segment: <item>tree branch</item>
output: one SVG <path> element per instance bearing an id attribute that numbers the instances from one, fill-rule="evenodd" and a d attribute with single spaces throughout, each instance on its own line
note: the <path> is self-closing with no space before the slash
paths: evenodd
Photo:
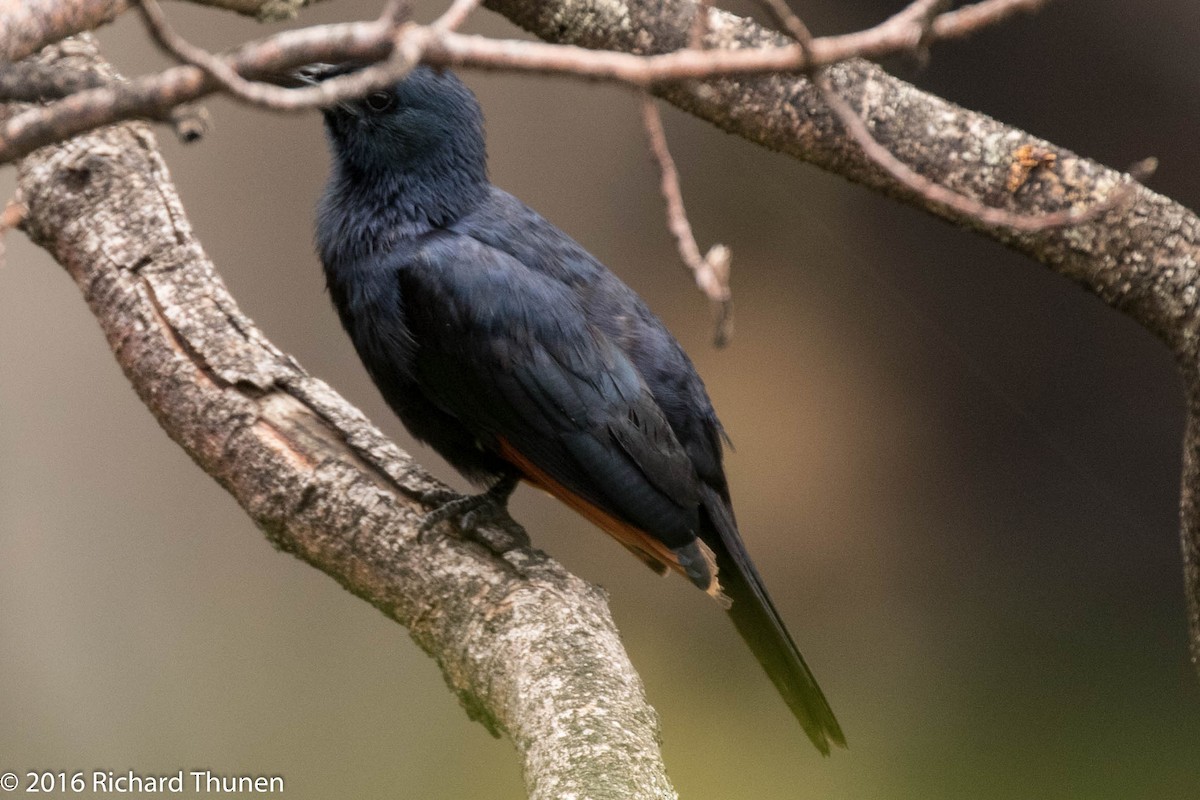
<path id="1" fill-rule="evenodd" d="M 703 256 L 696 241 L 684 206 L 677 169 L 667 143 L 660 115 L 653 99 L 648 95 L 641 95 L 641 112 L 651 152 L 660 170 L 660 187 L 667 209 L 668 227 L 676 241 L 681 260 L 692 273 L 698 287 L 708 297 L 714 308 L 715 326 L 714 345 L 723 348 L 732 337 L 732 300 L 729 277 L 732 255 L 728 247 L 720 244 L 713 245 Z"/>
<path id="2" fill-rule="evenodd" d="M 240 312 L 195 238 L 149 129 L 137 123 L 100 130 L 32 155 L 20 163 L 19 188 L 28 211 L 22 227 L 64 266 L 81 289 L 131 384 L 170 436 L 233 495 L 273 544 L 320 569 L 409 629 L 418 644 L 434 656 L 469 714 L 496 732 L 508 733 L 520 753 L 530 797 L 675 798 L 658 753 L 658 720 L 622 647 L 602 592 L 573 576 L 505 527 L 482 530 L 483 545 L 443 526 L 419 537 L 417 523 L 429 509 L 420 500 L 444 490 L 339 396 L 274 347 Z M 94 71 L 95 53 L 86 39 L 48 48 L 45 57 Z"/>
<path id="3" fill-rule="evenodd" d="M 864 32 L 814 39 L 804 47 L 782 39 L 763 47 L 744 49 L 681 47 L 678 52 L 657 51 L 650 57 L 520 41 L 505 41 L 454 33 L 454 28 L 477 3 L 455 3 L 443 18 L 428 26 L 404 24 L 391 7 L 374 23 L 322 26 L 286 32 L 244 46 L 221 57 L 190 45 L 171 30 L 154 0 L 141 6 L 151 33 L 166 50 L 186 64 L 123 84 L 83 91 L 46 108 L 31 109 L 6 122 L 0 130 L 0 163 L 10 162 L 41 146 L 102 125 L 133 118 L 160 119 L 173 107 L 223 89 L 242 101 L 277 110 L 303 110 L 358 96 L 394 83 L 419 61 L 435 65 L 576 75 L 597 80 L 619 81 L 642 88 L 684 79 L 776 71 L 809 70 L 857 56 L 879 57 L 925 45 L 937 37 L 937 18 L 903 12 Z M 259 80 L 314 61 L 344 62 L 354 60 L 373 65 L 319 85 L 286 89 Z M 991 24 L 1014 12 L 1039 4 L 1030 0 L 993 1 L 985 4 L 991 11 L 960 20 L 947 30 L 957 37 L 969 30 Z M 44 19 L 16 16 L 10 25 L 65 27 L 46 8 Z M 103 0 L 79 0 L 82 7 L 94 7 Z M 0 72 L 0 89 L 7 83 Z"/>
<path id="4" fill-rule="evenodd" d="M 94 30 L 111 22 L 130 7 L 130 0 L 75 0 L 71 2 L 60 0 L 0 0 L 0 19 L 5 23 L 0 28 L 0 61 L 18 61 L 37 51 L 46 45 L 81 32 Z M 188 0 L 196 4 L 221 8 L 266 21 L 278 21 L 292 18 L 303 8 L 317 0 Z"/>
<path id="5" fill-rule="evenodd" d="M 1154 158 L 1144 159 L 1130 168 L 1131 179 L 1113 188 L 1102 200 L 1082 207 L 1028 214 L 1006 210 L 958 192 L 923 175 L 896 157 L 873 136 L 867 124 L 847 101 L 834 90 L 824 67 L 817 67 L 809 72 L 808 79 L 818 91 L 822 101 L 834 114 L 855 145 L 901 187 L 917 195 L 931 206 L 945 206 L 959 216 L 987 225 L 1008 228 L 1021 233 L 1036 233 L 1047 229 L 1077 225 L 1097 218 L 1130 200 L 1136 183 L 1146 181 L 1158 167 Z M 926 32 L 914 39 L 913 48 L 924 58 L 937 9 L 943 0 L 917 0 L 883 25 L 920 26 Z M 1014 152 L 1014 165 L 1010 167 L 1008 189 L 1013 193 L 1024 184 L 1034 169 L 1055 164 L 1056 154 L 1040 151 L 1040 157 L 1032 157 L 1035 147 L 1024 145 Z M 806 52 L 812 45 L 813 37 L 808 28 L 783 0 L 762 0 L 783 28 Z M 1014 166 L 1020 178 L 1013 182 Z"/>
<path id="6" fill-rule="evenodd" d="M 979 218 L 914 191 L 879 166 L 846 129 L 809 80 L 792 74 L 682 82 L 658 87 L 653 91 L 685 111 L 767 148 L 791 155 L 1005 244 L 1089 289 L 1112 307 L 1127 314 L 1167 344 L 1181 363 L 1190 398 L 1200 398 L 1200 317 L 1197 305 L 1200 257 L 1200 218 L 1184 206 L 1138 185 L 1123 206 L 1073 226 L 1021 232 Z M 1026 215 L 1057 214 L 1102 202 L 1127 176 L 988 117 L 922 91 L 863 60 L 849 60 L 826 68 L 832 88 L 843 98 L 851 98 L 867 130 L 900 161 L 947 190 L 990 206 Z M 648 54 L 673 52 L 688 45 L 697 5 L 690 0 L 618 0 L 598 6 L 583 0 L 550 0 L 541 4 L 516 0 L 487 0 L 486 5 L 542 38 L 592 48 Z M 1195 401 L 1184 447 L 1185 461 L 1181 532 L 1193 662 L 1200 670 L 1200 499 L 1200 401 Z M 706 47 L 777 52 L 787 39 L 744 18 L 712 9 L 708 13 Z M 985 2 L 934 18 L 931 28 L 940 36 L 960 32 L 960 24 L 1009 4 Z M 1008 178 L 1032 149 L 1044 155 L 1044 164 L 1011 192 Z"/>
<path id="7" fill-rule="evenodd" d="M 1197 217 L 1187 209 L 1142 187 L 1133 192 L 1129 208 L 1074 227 L 1020 234 L 925 197 L 898 182 L 867 155 L 806 77 L 791 75 L 769 75 L 671 83 L 654 88 L 654 92 L 694 115 L 759 144 L 809 162 L 1003 242 L 1088 286 L 1112 305 L 1130 314 L 1178 351 L 1193 354 L 1194 303 L 1187 300 L 1194 270 L 1188 262 L 1200 240 Z M 1115 171 L 976 112 L 953 105 L 893 77 L 869 62 L 855 59 L 827 67 L 831 83 L 843 98 L 857 98 L 857 112 L 878 141 L 918 173 L 964 196 L 1001 208 L 1034 216 L 1097 203 L 1127 178 Z M 535 5 L 518 0 L 490 0 L 487 5 L 536 34 L 575 45 L 650 54 L 676 51 L 687 45 L 695 6 L 690 0 L 625 0 L 604 5 L 605 13 L 582 14 L 586 0 L 559 0 Z M 752 48 L 774 53 L 787 39 L 737 15 L 711 10 L 707 45 L 740 53 Z M 1027 145 L 1047 155 L 1047 166 L 1037 170 L 1014 192 L 1006 189 L 1013 164 L 1026 157 Z M 1139 273 L 1152 263 L 1161 282 L 1145 292 L 1141 280 L 1133 281 L 1136 259 Z M 579 23 L 570 27 L 559 21 L 575 19 Z"/>

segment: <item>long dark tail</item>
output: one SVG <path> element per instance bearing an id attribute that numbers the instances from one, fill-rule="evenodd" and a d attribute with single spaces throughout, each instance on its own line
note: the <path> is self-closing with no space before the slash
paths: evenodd
<path id="1" fill-rule="evenodd" d="M 703 532 L 703 537 L 716 556 L 719 581 L 724 592 L 732 602 L 727 611 L 740 635 L 750 648 L 796 718 L 816 747 L 827 756 L 832 746 L 846 747 L 845 737 L 825 697 L 783 623 L 766 590 L 764 585 L 743 544 L 728 504 L 715 490 L 705 486 L 703 499 L 713 530 Z"/>

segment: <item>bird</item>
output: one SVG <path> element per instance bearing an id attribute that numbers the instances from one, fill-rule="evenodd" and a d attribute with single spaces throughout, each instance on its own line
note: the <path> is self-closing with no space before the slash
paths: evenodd
<path id="1" fill-rule="evenodd" d="M 771 599 L 738 531 L 723 462 L 724 431 L 701 379 L 683 348 L 637 294 L 566 233 L 488 179 L 483 113 L 475 96 L 452 71 L 419 66 L 390 87 L 322 108 L 332 167 L 316 216 L 316 246 L 334 307 L 372 381 L 406 428 L 485 492 L 448 501 L 427 516 L 425 525 L 492 506 L 502 508 L 521 480 L 547 492 L 608 533 L 661 575 L 675 570 L 721 604 L 809 738 L 823 755 L 846 744 L 843 731 Z M 298 79 L 311 84 L 361 68 L 358 64 L 315 64 L 299 70 Z"/>

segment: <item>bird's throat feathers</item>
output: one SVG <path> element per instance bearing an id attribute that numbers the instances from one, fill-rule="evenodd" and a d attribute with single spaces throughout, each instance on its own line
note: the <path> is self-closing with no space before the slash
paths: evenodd
<path id="1" fill-rule="evenodd" d="M 449 227 L 478 204 L 489 191 L 485 170 L 478 174 L 451 163 L 428 163 L 366 171 L 335 161 L 329 182 L 318 209 L 317 246 L 325 265 L 368 257 L 390 248 L 401 240 L 416 238 L 433 230 Z"/>
<path id="2" fill-rule="evenodd" d="M 489 191 L 482 113 L 474 96 L 453 74 L 419 67 L 388 91 L 378 92 L 360 101 L 332 106 L 324 111 L 326 129 L 333 158 L 331 176 L 318 210 L 317 245 L 326 264 L 372 256 L 400 241 L 452 225 L 485 198 Z"/>

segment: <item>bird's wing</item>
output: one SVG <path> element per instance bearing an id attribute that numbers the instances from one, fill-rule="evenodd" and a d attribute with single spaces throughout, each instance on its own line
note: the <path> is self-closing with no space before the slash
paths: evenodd
<path id="1" fill-rule="evenodd" d="M 827 754 L 831 744 L 844 745 L 844 736 L 824 697 L 776 611 L 738 535 L 722 477 L 717 487 L 704 481 L 630 356 L 587 320 L 576 292 L 554 277 L 529 269 L 514 257 L 479 241 L 451 234 L 436 235 L 399 273 L 407 321 L 416 342 L 415 365 L 419 384 L 430 399 L 528 477 L 603 528 L 649 563 L 675 568 L 722 601 L 741 633 L 814 743 Z"/>
<path id="2" fill-rule="evenodd" d="M 707 590 L 718 591 L 711 557 L 695 537 L 699 526 L 699 484 L 693 466 L 641 376 L 625 354 L 588 321 L 571 289 L 553 278 L 529 270 L 515 258 L 468 237 L 445 233 L 431 236 L 397 273 L 408 326 L 416 343 L 413 365 L 418 385 L 428 398 L 473 433 L 481 446 L 504 457 L 531 480 L 583 513 L 648 561 L 678 569 Z"/>

